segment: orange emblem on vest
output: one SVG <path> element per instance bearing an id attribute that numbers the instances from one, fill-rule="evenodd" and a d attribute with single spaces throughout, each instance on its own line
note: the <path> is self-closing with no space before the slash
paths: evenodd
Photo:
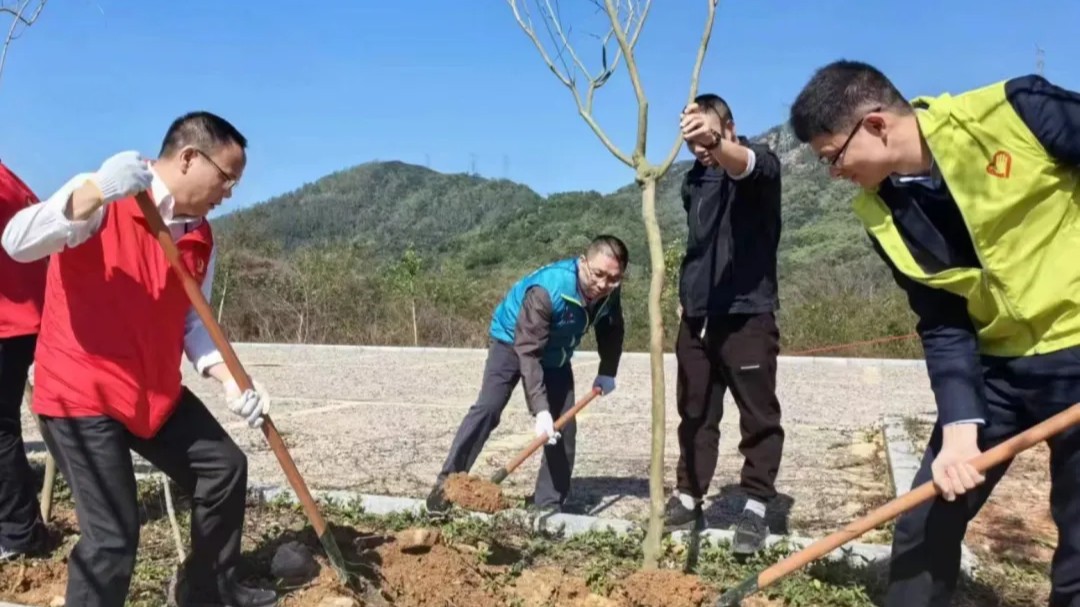
<path id="1" fill-rule="evenodd" d="M 1001 178 L 1009 178 L 1011 171 L 1011 163 L 1012 159 L 1010 154 L 1003 150 L 999 150 L 994 154 L 986 168 L 987 173 L 993 176 Z"/>

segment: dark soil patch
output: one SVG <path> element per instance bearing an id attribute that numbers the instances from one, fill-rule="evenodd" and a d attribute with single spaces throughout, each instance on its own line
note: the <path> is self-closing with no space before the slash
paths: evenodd
<path id="1" fill-rule="evenodd" d="M 507 508 L 510 506 L 509 500 L 503 495 L 500 487 L 494 483 L 463 473 L 456 473 L 449 475 L 443 486 L 443 493 L 449 501 L 468 510 L 487 513 L 494 513 Z"/>

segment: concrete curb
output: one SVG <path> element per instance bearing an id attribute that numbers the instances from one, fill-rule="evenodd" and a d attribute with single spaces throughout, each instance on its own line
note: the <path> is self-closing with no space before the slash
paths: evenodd
<path id="1" fill-rule="evenodd" d="M 894 489 L 894 496 L 898 497 L 910 491 L 921 464 L 922 453 L 916 450 L 913 438 L 908 431 L 903 417 L 887 415 L 883 417 L 883 428 L 888 466 Z M 970 578 L 974 577 L 978 568 L 978 559 L 965 543 L 961 544 L 961 573 Z"/>
<path id="2" fill-rule="evenodd" d="M 534 531 L 569 537 L 593 531 L 612 531 L 618 533 L 627 533 L 640 528 L 639 524 L 626 519 L 608 518 L 574 514 L 562 514 L 536 515 L 520 509 L 500 511 L 497 515 L 471 512 L 467 515 L 486 521 L 494 519 L 513 520 L 525 524 Z M 331 500 L 338 503 L 360 502 L 365 512 L 377 515 L 408 513 L 419 515 L 427 511 L 422 499 L 373 495 L 341 490 L 322 491 L 316 490 L 311 492 L 315 499 Z M 826 558 L 830 560 L 845 560 L 849 566 L 857 567 L 887 561 L 890 554 L 890 546 L 855 542 L 832 551 Z M 294 491 L 278 486 L 251 487 L 252 492 L 267 501 L 282 499 L 294 504 L 298 502 Z M 769 535 L 766 540 L 767 547 L 785 543 L 796 548 L 803 548 L 817 540 L 794 536 Z M 725 529 L 704 529 L 698 536 L 717 544 L 729 544 L 733 541 L 734 531 Z M 691 531 L 675 531 L 670 535 L 674 541 L 683 542 L 690 539 Z"/>

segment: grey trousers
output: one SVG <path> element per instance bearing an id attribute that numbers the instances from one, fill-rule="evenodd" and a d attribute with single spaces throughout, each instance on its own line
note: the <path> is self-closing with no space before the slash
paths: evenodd
<path id="1" fill-rule="evenodd" d="M 439 485 L 451 474 L 455 472 L 468 472 L 474 464 L 491 432 L 498 426 L 502 413 L 521 377 L 518 358 L 511 345 L 492 340 L 489 348 L 479 396 L 467 413 L 458 429 L 447 457 L 437 479 Z M 540 507 L 561 507 L 569 494 L 575 451 L 576 422 L 572 420 L 561 431 L 561 439 L 554 445 L 545 445 L 534 495 L 534 503 Z M 571 365 L 556 369 L 545 369 L 544 381 L 552 417 L 557 420 L 562 412 L 571 408 L 574 402 L 574 381 Z"/>

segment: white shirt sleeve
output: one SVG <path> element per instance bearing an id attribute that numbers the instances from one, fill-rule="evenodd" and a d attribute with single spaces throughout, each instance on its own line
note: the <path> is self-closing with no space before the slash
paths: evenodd
<path id="1" fill-rule="evenodd" d="M 205 376 L 208 368 L 216 364 L 223 363 L 224 359 L 213 342 L 204 324 L 193 306 L 188 311 L 185 321 L 185 332 L 184 347 L 186 356 L 200 375 Z M 207 301 L 211 302 L 216 256 L 216 247 L 211 252 L 201 289 Z"/>
<path id="2" fill-rule="evenodd" d="M 728 175 L 734 180 L 742 180 L 749 176 L 754 170 L 756 163 L 756 155 L 753 149 L 747 147 L 748 156 L 747 161 L 747 165 L 744 171 L 738 175 Z"/>
<path id="3" fill-rule="evenodd" d="M 104 206 L 97 208 L 86 220 L 69 220 L 64 216 L 71 194 L 93 174 L 83 173 L 72 178 L 46 200 L 23 209 L 14 215 L 3 231 L 2 246 L 13 259 L 20 262 L 32 262 L 61 251 L 66 247 L 77 247 L 99 231 L 104 213 Z"/>

